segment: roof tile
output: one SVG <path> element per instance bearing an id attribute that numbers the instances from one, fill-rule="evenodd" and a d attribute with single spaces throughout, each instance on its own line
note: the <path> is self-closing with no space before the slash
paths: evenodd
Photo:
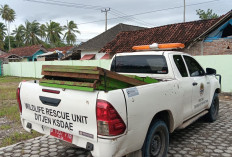
<path id="1" fill-rule="evenodd" d="M 39 50 L 44 50 L 42 51 L 47 52 L 47 50 L 42 46 L 44 45 L 34 45 L 32 46 L 22 47 L 18 48 L 14 48 L 9 51 L 10 53 L 15 54 L 22 57 L 29 56 L 31 56 Z"/>
<path id="2" fill-rule="evenodd" d="M 192 21 L 193 22 L 180 23 L 168 25 L 157 27 L 145 29 L 141 30 L 133 31 L 122 32 L 117 35 L 115 39 L 102 48 L 100 52 L 105 52 L 109 53 L 114 52 L 114 53 L 127 52 L 132 52 L 132 46 L 139 45 L 146 45 L 154 43 L 182 43 L 186 44 L 192 40 L 199 36 L 208 29 L 216 22 L 221 18 L 217 19 L 206 20 Z"/>
<path id="3" fill-rule="evenodd" d="M 62 51 L 67 51 L 72 48 L 74 47 L 72 46 L 66 46 L 64 47 L 57 47 L 48 49 L 49 53 L 50 52 L 57 50 Z"/>

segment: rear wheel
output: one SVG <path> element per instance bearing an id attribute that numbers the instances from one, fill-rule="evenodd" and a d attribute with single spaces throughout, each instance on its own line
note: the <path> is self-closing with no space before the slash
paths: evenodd
<path id="1" fill-rule="evenodd" d="M 169 141 L 169 134 L 167 126 L 163 121 L 159 120 L 158 120 L 154 122 L 152 126 L 149 130 L 142 149 L 143 155 L 145 157 L 166 157 L 168 149 Z"/>
<path id="2" fill-rule="evenodd" d="M 213 122 L 217 119 L 219 110 L 219 98 L 217 93 L 215 93 L 212 101 L 211 106 L 207 115 L 206 114 L 207 121 L 212 122 Z"/>

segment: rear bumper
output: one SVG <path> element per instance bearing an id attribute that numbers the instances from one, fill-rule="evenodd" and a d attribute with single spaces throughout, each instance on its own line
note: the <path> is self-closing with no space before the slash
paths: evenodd
<path id="1" fill-rule="evenodd" d="M 125 142 L 125 136 L 122 136 L 115 139 L 106 139 L 98 138 L 98 140 L 96 141 L 83 137 L 79 136 L 73 136 L 73 139 L 72 144 L 85 149 L 87 148 L 87 143 L 89 143 L 93 145 L 93 149 L 91 152 L 91 154 L 95 157 L 120 157 L 126 155 L 127 153 L 125 148 L 120 148 L 122 147 L 122 143 Z M 29 132 L 32 130 L 34 130 L 41 133 L 41 134 L 50 135 L 50 130 L 51 128 L 45 126 L 39 125 L 41 124 L 32 123 L 29 121 L 21 118 L 22 125 L 25 130 Z M 33 124 L 31 125 L 31 129 L 27 128 L 27 124 L 29 123 Z"/>

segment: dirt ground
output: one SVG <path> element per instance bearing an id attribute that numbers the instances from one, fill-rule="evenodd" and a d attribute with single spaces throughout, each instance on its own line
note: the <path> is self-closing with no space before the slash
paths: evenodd
<path id="1" fill-rule="evenodd" d="M 28 133 L 23 129 L 21 125 L 19 111 L 17 102 L 16 97 L 16 90 L 19 84 L 22 80 L 30 80 L 33 78 L 28 78 L 8 77 L 0 77 L 0 147 L 5 147 L 3 146 L 9 145 L 28 139 L 41 135 L 37 133 Z"/>

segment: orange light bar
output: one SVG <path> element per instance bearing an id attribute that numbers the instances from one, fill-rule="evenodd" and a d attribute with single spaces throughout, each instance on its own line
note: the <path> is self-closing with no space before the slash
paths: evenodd
<path id="1" fill-rule="evenodd" d="M 161 49 L 174 49 L 183 48 L 186 46 L 184 44 L 180 43 L 167 43 L 165 44 L 158 44 L 158 48 Z"/>
<path id="2" fill-rule="evenodd" d="M 135 50 L 150 50 L 150 46 L 148 45 L 141 45 L 139 46 L 133 46 L 132 49 Z"/>
<path id="3" fill-rule="evenodd" d="M 160 44 L 154 43 L 151 45 L 147 45 L 133 46 L 132 49 L 135 50 L 152 50 L 167 49 L 165 50 L 173 49 L 177 49 L 184 48 L 185 46 L 184 44 L 180 43 L 170 43 Z"/>

